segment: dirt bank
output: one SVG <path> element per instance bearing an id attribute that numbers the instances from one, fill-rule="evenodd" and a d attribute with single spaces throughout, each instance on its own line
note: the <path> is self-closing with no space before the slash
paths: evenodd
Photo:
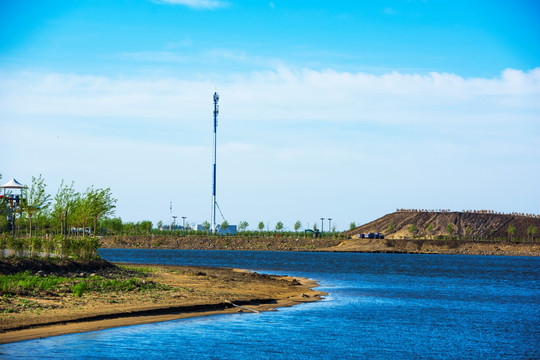
<path id="1" fill-rule="evenodd" d="M 540 256 L 540 244 L 504 242 L 493 243 L 487 242 L 472 242 L 445 240 L 415 240 L 409 239 L 402 240 L 380 239 L 349 239 L 341 243 L 335 247 L 326 249 L 326 251 L 353 252 L 382 253 L 402 253 L 425 254 L 451 254 L 474 255 L 493 255 L 516 256 Z"/>
<path id="2" fill-rule="evenodd" d="M 79 297 L 61 286 L 57 289 L 37 292 L 21 292 L 8 295 L 4 293 L 0 301 L 0 343 L 5 343 L 71 333 L 89 331 L 121 326 L 170 320 L 205 315 L 240 312 L 269 311 L 278 307 L 291 306 L 299 303 L 319 300 L 324 293 L 313 290 L 317 283 L 304 279 L 296 279 L 285 276 L 272 276 L 231 269 L 181 266 L 135 265 L 123 264 L 102 269 L 92 269 L 93 273 L 84 272 L 71 264 L 70 268 L 42 270 L 29 269 L 32 273 L 44 278 L 60 274 L 69 281 L 91 281 L 97 277 L 112 281 L 129 282 L 133 279 L 137 279 L 138 284 L 153 284 L 153 286 L 141 286 L 127 290 L 119 288 L 111 291 L 87 291 Z M 4 261 L 0 261 L 3 269 L 10 268 Z M 10 270 L 1 275 L 6 277 Z"/>
<path id="3" fill-rule="evenodd" d="M 299 237 L 241 237 L 215 236 L 211 237 L 207 236 L 148 236 L 109 236 L 103 237 L 100 241 L 101 248 L 149 248 L 172 249 L 201 250 L 254 250 L 293 251 L 306 251 L 317 250 L 337 246 L 342 240 L 335 238 L 318 238 L 298 236 Z"/>
<path id="4" fill-rule="evenodd" d="M 246 238 L 236 237 L 232 238 L 224 237 L 176 237 L 126 236 L 124 237 L 106 237 L 101 240 L 101 247 L 106 248 L 137 248 L 211 250 L 257 250 L 280 251 L 309 251 L 387 253 L 411 253 L 489 255 L 532 256 L 540 256 L 540 243 L 498 242 L 479 242 L 459 240 L 380 239 L 362 239 L 352 238 L 344 240 L 333 238 Z"/>

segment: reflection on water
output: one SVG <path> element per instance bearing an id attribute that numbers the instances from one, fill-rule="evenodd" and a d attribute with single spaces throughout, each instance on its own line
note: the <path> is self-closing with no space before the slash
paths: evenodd
<path id="1" fill-rule="evenodd" d="M 101 257 L 113 261 L 235 267 L 270 273 L 310 277 L 319 281 L 322 290 L 330 293 L 324 301 L 305 304 L 268 313 L 224 315 L 119 328 L 81 334 L 76 334 L 0 346 L 0 358 L 116 358 L 301 359 L 324 358 L 409 359 L 488 358 L 493 359 L 540 358 L 537 344 L 540 337 L 540 261 L 536 258 L 420 255 L 214 251 L 143 250 L 100 249 Z"/>

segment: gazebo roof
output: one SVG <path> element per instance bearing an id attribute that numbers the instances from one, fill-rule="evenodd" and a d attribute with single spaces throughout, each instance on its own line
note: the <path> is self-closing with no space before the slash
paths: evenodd
<path id="1" fill-rule="evenodd" d="M 9 189 L 7 188 L 16 189 L 21 189 L 26 187 L 20 183 L 15 179 L 13 178 L 8 182 L 0 187 L 0 188 Z"/>

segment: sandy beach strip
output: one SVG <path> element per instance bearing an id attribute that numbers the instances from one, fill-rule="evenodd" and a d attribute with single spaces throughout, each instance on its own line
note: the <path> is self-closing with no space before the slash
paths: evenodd
<path id="1" fill-rule="evenodd" d="M 285 276 L 272 276 L 235 269 L 183 266 L 137 265 L 122 264 L 126 268 L 132 267 L 148 269 L 147 281 L 152 281 L 169 286 L 169 290 L 144 293 L 121 292 L 106 294 L 86 294 L 79 298 L 70 293 L 51 296 L 26 297 L 20 300 L 44 305 L 40 308 L 0 315 L 0 344 L 67 334 L 101 330 L 110 328 L 221 314 L 246 313 L 269 311 L 302 303 L 320 300 L 326 294 L 313 289 L 319 285 L 312 280 Z"/>

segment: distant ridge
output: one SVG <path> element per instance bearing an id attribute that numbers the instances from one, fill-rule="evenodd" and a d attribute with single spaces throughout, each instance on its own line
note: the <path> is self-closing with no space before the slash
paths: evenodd
<path id="1" fill-rule="evenodd" d="M 398 209 L 397 211 L 346 232 L 347 235 L 353 236 L 360 233 L 380 232 L 384 234 L 386 238 L 391 239 L 424 238 L 431 239 L 451 237 L 467 240 L 502 240 L 527 241 L 540 239 L 540 233 L 528 234 L 528 229 L 532 226 L 540 231 L 540 216 L 538 215 L 520 213 L 504 214 L 486 210 L 461 212 L 445 210 L 435 210 L 431 211 Z M 508 232 L 509 226 L 515 228 L 513 235 Z M 448 231 L 449 224 L 453 230 Z"/>

